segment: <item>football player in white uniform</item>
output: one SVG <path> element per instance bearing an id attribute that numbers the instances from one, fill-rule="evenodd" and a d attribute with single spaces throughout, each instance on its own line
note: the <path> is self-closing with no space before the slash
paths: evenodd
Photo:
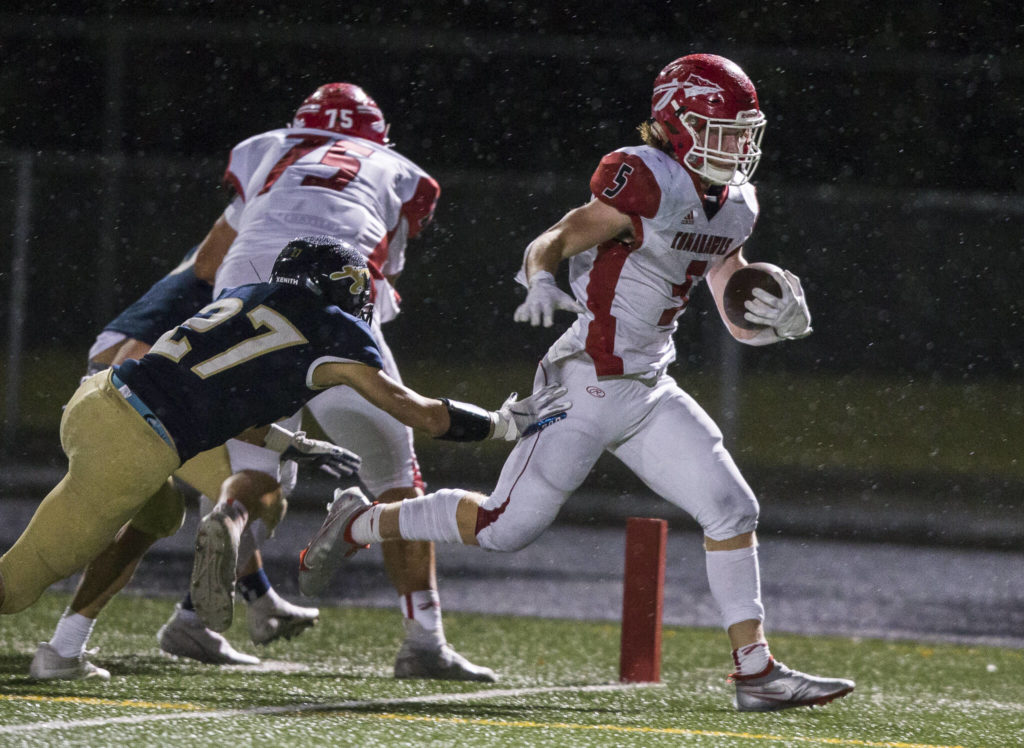
<path id="1" fill-rule="evenodd" d="M 525 302 L 515 311 L 514 320 L 550 326 L 558 309 L 577 313 L 575 323 L 553 344 L 539 365 L 535 386 L 557 383 L 567 388 L 573 407 L 567 418 L 517 443 L 491 496 L 446 489 L 399 505 L 372 505 L 350 489 L 332 507 L 335 531 L 315 538 L 305 554 L 333 567 L 360 545 L 396 537 L 463 543 L 503 552 L 523 548 L 543 532 L 604 451 L 614 454 L 661 496 L 691 514 L 704 529 L 707 577 L 732 645 L 737 709 L 763 711 L 826 703 L 853 690 L 852 680 L 811 676 L 791 670 L 772 658 L 764 632 L 756 537 L 759 504 L 723 444 L 721 431 L 700 407 L 665 371 L 676 355 L 672 336 L 695 288 L 706 278 L 724 323 L 737 341 L 760 346 L 809 335 L 811 318 L 798 277 L 788 272 L 778 272 L 782 298 L 761 291 L 747 305 L 746 319 L 758 329 L 744 330 L 727 321 L 722 292 L 731 273 L 747 264 L 742 252 L 759 212 L 754 188 L 749 181 L 761 157 L 760 145 L 765 123 L 752 82 L 736 64 L 719 56 L 699 54 L 679 58 L 664 68 L 654 83 L 651 119 L 639 128 L 645 145 L 622 148 L 604 156 L 590 181 L 592 201 L 568 213 L 527 247 L 521 279 L 529 286 Z M 568 260 L 573 297 L 558 288 L 553 275 L 562 260 Z"/>
<path id="2" fill-rule="evenodd" d="M 215 299 L 224 289 L 268 279 L 280 247 L 295 236 L 313 230 L 338 237 L 357 247 L 366 257 L 373 279 L 373 328 L 384 357 L 384 371 L 400 382 L 398 369 L 380 327 L 398 314 L 400 298 L 392 285 L 404 267 L 406 243 L 430 223 L 440 192 L 439 184 L 422 169 L 396 151 L 388 139 L 389 127 L 378 104 L 359 87 L 349 83 L 333 83 L 320 86 L 297 110 L 290 126 L 254 136 L 234 146 L 224 179 L 238 195 L 210 232 L 231 237 L 231 243 L 212 242 L 201 247 L 196 259 L 196 275 L 214 282 Z M 496 680 L 493 670 L 472 664 L 448 646 L 443 629 L 432 543 L 399 541 L 383 547 L 386 570 L 398 593 L 406 635 L 394 665 L 395 676 L 487 681 Z M 423 495 L 424 484 L 414 451 L 412 430 L 349 390 L 339 388 L 315 398 L 307 407 L 332 441 L 362 457 L 361 479 L 382 503 Z M 232 440 L 228 444 L 233 466 L 268 471 L 279 455 Z M 294 432 L 299 414 L 287 425 Z"/>

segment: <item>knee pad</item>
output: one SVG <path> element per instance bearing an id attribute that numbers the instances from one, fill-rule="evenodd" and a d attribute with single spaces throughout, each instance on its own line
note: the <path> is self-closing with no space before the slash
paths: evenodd
<path id="1" fill-rule="evenodd" d="M 9 552 L 0 557 L 0 576 L 3 580 L 4 599 L 0 609 L 0 614 L 14 614 L 26 609 L 36 602 L 46 589 L 62 577 L 44 565 L 35 563 L 33 559 L 26 560 L 20 557 L 16 558 Z"/>
<path id="2" fill-rule="evenodd" d="M 716 506 L 715 516 L 701 522 L 705 535 L 714 540 L 724 540 L 756 530 L 759 513 L 759 504 L 753 496 L 730 496 L 720 501 Z"/>
<path id="3" fill-rule="evenodd" d="M 130 521 L 130 525 L 135 529 L 148 535 L 159 538 L 171 536 L 181 528 L 185 517 L 185 501 L 183 495 L 174 487 L 172 482 L 169 478 L 154 495 L 150 497 Z"/>

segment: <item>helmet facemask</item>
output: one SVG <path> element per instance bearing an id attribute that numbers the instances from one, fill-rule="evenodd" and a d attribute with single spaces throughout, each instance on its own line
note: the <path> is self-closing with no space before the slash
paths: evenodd
<path id="1" fill-rule="evenodd" d="M 680 154 L 681 162 L 699 176 L 714 184 L 743 184 L 751 178 L 759 163 L 762 153 L 760 146 L 766 122 L 764 115 L 755 109 L 737 113 L 736 119 L 718 119 L 706 117 L 695 112 L 686 112 L 679 121 L 689 134 L 692 144 L 686 154 Z"/>

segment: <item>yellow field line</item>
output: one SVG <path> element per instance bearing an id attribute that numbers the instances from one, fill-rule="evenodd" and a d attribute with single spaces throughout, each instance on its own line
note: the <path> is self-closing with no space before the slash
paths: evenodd
<path id="1" fill-rule="evenodd" d="M 800 743 L 843 746 L 855 746 L 861 748 L 965 748 L 959 745 L 955 746 L 901 742 L 897 741 L 877 742 L 857 739 L 776 735 L 754 733 L 678 728 L 660 728 L 601 724 L 557 723 L 499 720 L 480 718 L 449 718 L 387 713 L 375 714 L 356 714 L 350 716 L 372 719 L 474 725 L 493 727 L 515 727 L 578 730 L 597 730 L 624 733 L 658 734 L 709 737 L 723 737 L 754 740 L 767 740 L 788 743 Z"/>
<path id="2" fill-rule="evenodd" d="M 60 696 L 28 695 L 0 694 L 0 701 L 28 701 L 52 703 L 68 703 L 73 704 L 124 707 L 128 707 L 190 711 L 204 709 L 200 706 L 184 703 L 154 702 L 135 700 L 119 700 L 90 697 Z"/>
<path id="3" fill-rule="evenodd" d="M 432 703 L 439 704 L 533 694 L 571 691 L 592 692 L 651 687 L 655 684 L 607 684 L 603 685 L 497 689 L 465 693 L 451 693 L 382 700 L 349 701 L 331 704 L 302 704 L 207 711 L 195 704 L 106 699 L 87 697 L 0 694 L 0 700 L 15 700 L 158 709 L 173 713 L 113 717 L 109 716 L 80 720 L 55 720 L 47 722 L 0 726 L 0 733 L 26 733 L 100 726 L 108 727 L 115 724 L 134 725 L 178 719 L 219 719 L 261 715 L 290 715 L 313 714 L 321 716 L 345 716 L 354 718 L 494 727 L 576 730 L 596 730 L 624 734 L 672 735 L 695 737 L 711 737 L 799 744 L 869 748 L 964 748 L 959 746 L 888 741 L 881 742 L 847 738 L 813 737 L 681 728 L 665 728 L 604 724 L 589 724 L 472 718 L 441 717 L 400 714 L 390 712 L 370 713 L 350 710 Z"/>

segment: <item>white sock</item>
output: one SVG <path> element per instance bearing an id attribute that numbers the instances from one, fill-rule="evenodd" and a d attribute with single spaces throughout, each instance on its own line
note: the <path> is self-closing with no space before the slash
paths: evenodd
<path id="1" fill-rule="evenodd" d="M 421 644 L 425 643 L 443 645 L 445 641 L 438 591 L 430 589 L 413 592 L 399 597 L 399 603 L 405 624 L 405 629 L 408 637 L 418 640 Z M 410 623 L 419 624 L 410 626 Z"/>
<path id="2" fill-rule="evenodd" d="M 68 658 L 82 656 L 96 621 L 74 612 L 68 608 L 60 619 L 49 643 L 61 657 Z"/>
<path id="3" fill-rule="evenodd" d="M 457 509 L 466 492 L 458 489 L 443 489 L 422 497 L 402 500 L 399 515 L 399 529 L 402 539 L 441 542 L 461 545 L 462 539 L 457 520 Z"/>
<path id="4" fill-rule="evenodd" d="M 358 515 L 349 528 L 349 532 L 354 542 L 358 544 L 379 543 L 383 541 L 380 531 L 380 516 L 387 504 L 375 504 L 365 511 Z"/>
<path id="5" fill-rule="evenodd" d="M 732 651 L 735 668 L 735 674 L 740 676 L 753 677 L 766 673 L 772 662 L 770 650 L 767 642 L 756 642 Z"/>
<path id="6" fill-rule="evenodd" d="M 764 610 L 761 599 L 757 548 L 753 546 L 734 550 L 706 551 L 706 567 L 710 590 L 721 612 L 724 628 L 746 620 L 764 620 Z"/>

